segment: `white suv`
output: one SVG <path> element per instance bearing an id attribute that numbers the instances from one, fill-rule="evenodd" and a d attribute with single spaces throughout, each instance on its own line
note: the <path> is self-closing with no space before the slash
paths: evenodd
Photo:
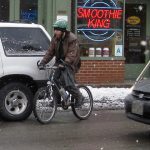
<path id="1" fill-rule="evenodd" d="M 49 46 L 51 38 L 45 29 L 40 25 L 35 24 L 15 23 L 0 23 L 0 116 L 5 119 L 14 121 L 19 120 L 23 120 L 27 118 L 31 114 L 32 110 L 32 102 L 34 94 L 38 88 L 38 86 L 41 86 L 47 79 L 45 71 L 39 71 L 37 67 L 37 60 L 41 60 Z M 54 62 L 49 62 L 52 63 Z"/>

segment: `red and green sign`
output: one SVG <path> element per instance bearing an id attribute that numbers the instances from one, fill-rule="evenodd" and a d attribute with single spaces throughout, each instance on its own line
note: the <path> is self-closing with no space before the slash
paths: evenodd
<path id="1" fill-rule="evenodd" d="M 77 12 L 77 18 L 78 22 L 82 25 L 79 25 L 77 30 L 80 32 L 81 32 L 89 39 L 95 41 L 104 41 L 110 38 L 114 35 L 117 30 L 122 31 L 122 27 L 121 29 L 119 25 L 122 20 L 123 16 L 123 11 L 121 7 L 118 7 L 116 3 L 112 0 L 94 0 L 92 4 L 90 0 L 85 1 L 87 2 L 82 3 L 78 3 Z M 115 25 L 118 24 L 118 26 Z"/>

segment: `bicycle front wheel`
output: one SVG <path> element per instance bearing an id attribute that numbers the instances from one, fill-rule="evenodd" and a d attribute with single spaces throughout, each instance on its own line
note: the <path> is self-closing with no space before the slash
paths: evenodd
<path id="1" fill-rule="evenodd" d="M 33 103 L 33 111 L 34 115 L 37 120 L 38 121 L 43 124 L 45 124 L 50 123 L 50 122 L 54 116 L 56 111 L 57 107 L 56 101 L 53 99 L 52 94 L 53 93 L 49 93 L 49 94 L 46 92 L 53 92 L 46 89 L 49 87 L 43 87 L 41 88 L 36 92 Z"/>
<path id="2" fill-rule="evenodd" d="M 87 87 L 83 85 L 79 85 L 78 88 L 84 98 L 83 99 L 82 105 L 78 107 L 76 107 L 74 103 L 72 106 L 72 110 L 74 114 L 78 119 L 83 120 L 88 119 L 91 114 L 93 107 L 93 98 L 91 92 L 88 87 Z"/>

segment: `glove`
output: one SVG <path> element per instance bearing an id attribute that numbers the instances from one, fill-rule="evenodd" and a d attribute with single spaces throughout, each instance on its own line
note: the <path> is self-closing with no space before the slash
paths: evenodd
<path id="1" fill-rule="evenodd" d="M 44 70 L 46 65 L 44 62 L 40 62 L 38 65 L 39 70 Z"/>

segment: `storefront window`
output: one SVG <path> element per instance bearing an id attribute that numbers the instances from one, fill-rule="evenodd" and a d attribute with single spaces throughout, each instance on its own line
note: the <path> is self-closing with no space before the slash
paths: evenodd
<path id="1" fill-rule="evenodd" d="M 0 0 L 0 20 L 1 22 L 5 21 L 9 21 L 9 0 Z"/>
<path id="2" fill-rule="evenodd" d="M 80 45 L 81 51 L 82 56 L 95 57 L 104 57 L 119 56 L 123 56 L 123 8 L 124 4 L 123 0 L 78 0 L 77 3 L 77 33 Z"/>
<path id="3" fill-rule="evenodd" d="M 25 21 L 29 21 L 32 22 L 37 23 L 38 13 L 38 0 L 20 0 L 20 19 Z"/>
<path id="4" fill-rule="evenodd" d="M 146 39 L 146 13 L 147 9 L 146 4 L 140 4 L 134 3 L 136 4 L 126 4 L 126 14 L 125 19 L 126 17 L 125 28 L 125 51 L 126 63 L 145 63 L 145 56 L 144 51 L 145 53 L 145 47 L 141 45 L 141 41 L 145 41 Z"/>

